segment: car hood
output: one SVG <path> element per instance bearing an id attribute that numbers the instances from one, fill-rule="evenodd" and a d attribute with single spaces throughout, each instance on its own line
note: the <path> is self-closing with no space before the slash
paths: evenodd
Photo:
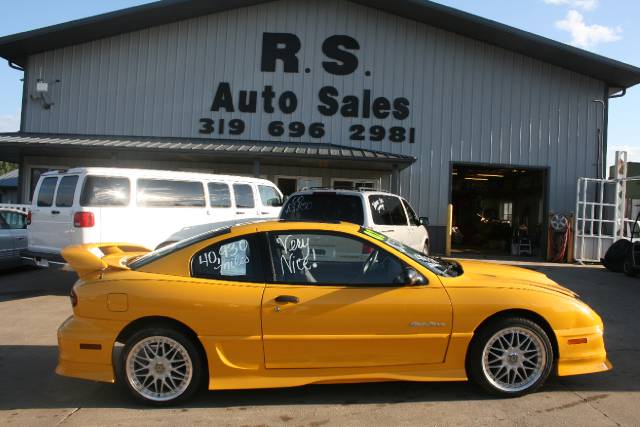
<path id="1" fill-rule="evenodd" d="M 478 261 L 460 260 L 456 260 L 461 266 L 464 273 L 460 276 L 453 278 L 447 278 L 443 281 L 445 285 L 471 287 L 514 288 L 522 288 L 526 289 L 554 291 L 572 297 L 577 297 L 576 293 L 560 285 L 548 278 L 545 274 L 528 269 L 512 266 Z"/>

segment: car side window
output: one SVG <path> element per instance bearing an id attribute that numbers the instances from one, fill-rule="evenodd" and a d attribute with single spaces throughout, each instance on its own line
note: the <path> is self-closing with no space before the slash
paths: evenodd
<path id="1" fill-rule="evenodd" d="M 405 226 L 408 224 L 406 215 L 404 211 L 403 207 L 399 198 L 394 196 L 380 195 L 369 195 L 369 201 L 373 222 L 378 225 L 388 225 Z"/>
<path id="2" fill-rule="evenodd" d="M 404 264 L 394 256 L 368 241 L 344 234 L 318 231 L 311 232 L 278 232 L 269 234 L 275 283 L 366 287 L 369 286 L 401 286 L 403 282 Z"/>
<path id="3" fill-rule="evenodd" d="M 46 177 L 43 181 L 40 187 L 37 198 L 37 207 L 48 207 L 52 206 L 54 197 L 55 189 L 57 183 L 58 177 Z"/>
<path id="4" fill-rule="evenodd" d="M 207 184 L 208 186 L 210 205 L 211 208 L 231 208 L 231 199 L 229 185 L 225 183 L 211 182 Z"/>
<path id="5" fill-rule="evenodd" d="M 57 207 L 69 207 L 73 206 L 74 197 L 77 183 L 79 178 L 78 176 L 64 176 L 60 181 L 58 186 L 58 190 L 56 196 L 56 201 L 55 203 Z"/>
<path id="6" fill-rule="evenodd" d="M 419 218 L 411 206 L 406 200 L 402 199 L 402 202 L 408 215 L 409 223 L 412 226 L 420 226 L 421 224 Z"/>
<path id="7" fill-rule="evenodd" d="M 192 277 L 216 280 L 222 280 L 244 282 L 264 282 L 260 251 L 256 248 L 257 240 L 254 235 L 228 239 L 205 248 L 194 255 L 191 260 L 191 273 Z"/>
<path id="8" fill-rule="evenodd" d="M 236 207 L 239 208 L 255 208 L 254 194 L 251 186 L 247 184 L 234 184 L 233 187 L 234 190 Z"/>
<path id="9" fill-rule="evenodd" d="M 259 185 L 258 187 L 261 200 L 263 206 L 278 207 L 282 206 L 283 202 L 282 198 L 278 192 L 274 187 L 262 185 Z"/>

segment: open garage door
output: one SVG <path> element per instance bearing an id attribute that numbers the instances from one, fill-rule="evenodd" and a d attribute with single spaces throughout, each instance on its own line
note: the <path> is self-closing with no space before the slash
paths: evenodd
<path id="1" fill-rule="evenodd" d="M 452 168 L 451 187 L 451 197 L 453 208 L 453 220 L 452 249 L 454 253 L 475 253 L 496 255 L 539 256 L 543 253 L 541 249 L 545 243 L 546 233 L 546 213 L 547 169 L 541 169 L 473 164 L 454 164 Z"/>

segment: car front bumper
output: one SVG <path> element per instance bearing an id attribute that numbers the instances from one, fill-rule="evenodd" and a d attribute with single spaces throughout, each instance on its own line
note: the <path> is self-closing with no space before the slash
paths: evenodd
<path id="1" fill-rule="evenodd" d="M 612 369 L 612 364 L 607 358 L 603 336 L 603 327 L 598 325 L 598 326 L 555 331 L 558 343 L 559 357 L 557 367 L 557 376 L 567 376 L 591 373 L 602 372 Z"/>

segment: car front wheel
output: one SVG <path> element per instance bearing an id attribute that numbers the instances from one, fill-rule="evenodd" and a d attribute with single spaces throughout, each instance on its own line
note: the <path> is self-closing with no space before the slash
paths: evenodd
<path id="1" fill-rule="evenodd" d="M 124 383 L 133 396 L 145 403 L 158 406 L 174 404 L 191 396 L 196 390 L 202 378 L 203 363 L 198 350 L 192 341 L 181 333 L 171 329 L 152 328 L 140 331 L 132 336 L 126 343 L 122 353 L 121 362 L 121 371 L 124 375 Z"/>
<path id="2" fill-rule="evenodd" d="M 552 369 L 554 356 L 552 346 L 547 333 L 537 324 L 528 319 L 513 317 L 499 320 L 482 329 L 472 342 L 467 363 L 467 367 L 470 378 L 483 388 L 493 394 L 505 397 L 517 397 L 535 391 L 544 384 Z"/>

